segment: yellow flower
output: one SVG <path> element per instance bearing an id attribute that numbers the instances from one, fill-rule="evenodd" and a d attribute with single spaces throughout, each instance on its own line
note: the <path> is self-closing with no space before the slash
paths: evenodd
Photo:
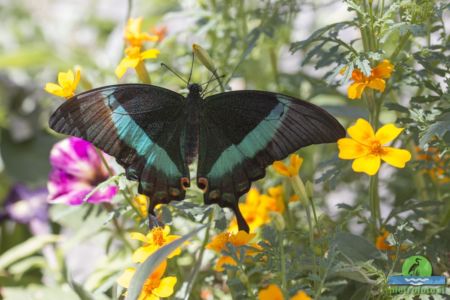
<path id="1" fill-rule="evenodd" d="M 147 208 L 148 210 L 148 197 L 144 195 L 140 194 L 137 194 L 134 198 L 133 200 L 134 206 L 138 209 L 140 213 L 143 218 L 146 218 L 148 213 Z"/>
<path id="2" fill-rule="evenodd" d="M 143 43 L 149 41 L 155 42 L 159 40 L 159 39 L 158 35 L 151 35 L 147 33 L 145 33 L 141 31 L 142 23 L 143 19 L 141 18 L 130 18 L 127 23 L 127 25 L 125 29 L 124 36 L 127 43 L 128 44 L 133 47 L 142 47 Z"/>
<path id="3" fill-rule="evenodd" d="M 181 237 L 177 235 L 170 235 L 170 230 L 169 226 L 165 226 L 164 228 L 160 227 L 156 227 L 151 230 L 147 235 L 143 235 L 142 233 L 136 232 L 131 233 L 131 238 L 140 241 L 144 243 L 144 245 L 138 248 L 133 254 L 132 258 L 133 262 L 139 263 L 143 262 L 152 254 L 157 250 L 163 246 Z M 177 247 L 167 258 L 171 258 L 181 253 L 181 249 Z"/>
<path id="4" fill-rule="evenodd" d="M 383 92 L 386 84 L 385 79 L 389 78 L 393 71 L 394 67 L 389 60 L 382 60 L 375 68 L 371 70 L 371 75 L 367 77 L 364 73 L 357 69 L 353 70 L 352 75 L 353 82 L 348 89 L 348 97 L 351 99 L 360 99 L 365 88 L 369 88 Z"/>
<path id="5" fill-rule="evenodd" d="M 398 128 L 392 124 L 388 124 L 381 127 L 375 134 L 371 125 L 365 119 L 358 119 L 355 125 L 349 127 L 347 131 L 351 138 L 342 138 L 338 140 L 339 154 L 339 158 L 347 160 L 353 160 L 352 168 L 356 172 L 363 172 L 369 175 L 375 175 L 379 169 L 382 160 L 391 165 L 398 168 L 403 168 L 411 158 L 410 152 L 406 150 L 383 146 L 387 143 L 395 139 L 403 130 L 403 128 Z"/>
<path id="6" fill-rule="evenodd" d="M 44 90 L 51 94 L 68 99 L 75 95 L 75 91 L 80 80 L 80 69 L 76 68 L 75 71 L 75 76 L 72 70 L 68 70 L 67 72 L 58 72 L 58 84 L 52 83 L 47 83 Z"/>
<path id="7" fill-rule="evenodd" d="M 254 188 L 251 188 L 247 195 L 245 202 L 239 204 L 239 208 L 244 218 L 248 224 L 251 232 L 255 231 L 259 227 L 264 224 L 268 223 L 270 221 L 268 212 L 267 207 L 267 202 L 263 202 L 270 198 L 266 195 L 262 196 L 258 190 Z M 236 218 L 234 218 L 229 227 L 229 231 L 235 232 L 238 230 L 238 226 Z"/>
<path id="8" fill-rule="evenodd" d="M 274 284 L 269 284 L 265 289 L 261 289 L 258 294 L 258 299 L 261 300 L 284 300 L 284 298 L 283 294 L 281 290 L 278 286 Z M 290 300 L 310 300 L 313 298 L 311 298 L 303 291 L 298 291 L 297 294 L 290 298 Z"/>
<path id="9" fill-rule="evenodd" d="M 267 205 L 269 211 L 274 211 L 278 212 L 283 213 L 285 209 L 285 205 L 283 199 L 284 195 L 283 190 L 283 186 L 281 185 L 277 185 L 279 186 L 271 187 L 268 189 L 268 193 L 270 197 L 270 201 L 268 198 Z"/>
<path id="10" fill-rule="evenodd" d="M 255 237 L 254 233 L 250 234 L 242 230 L 236 233 L 226 232 L 222 233 L 213 238 L 211 242 L 205 248 L 210 249 L 220 254 L 222 251 L 227 249 L 227 243 L 231 243 L 234 247 L 238 247 L 248 245 L 257 249 L 260 249 L 260 246 L 254 243 L 248 243 Z M 216 271 L 224 271 L 223 264 L 233 265 L 237 265 L 237 263 L 232 257 L 228 256 L 221 256 L 217 262 L 215 268 Z M 251 256 L 256 254 L 256 251 L 252 250 L 248 250 L 245 254 Z M 236 254 L 239 256 L 239 253 Z"/>
<path id="11" fill-rule="evenodd" d="M 303 162 L 303 158 L 296 154 L 292 154 L 290 158 L 290 164 L 288 165 L 285 164 L 281 161 L 275 161 L 273 164 L 273 168 L 280 174 L 288 177 L 297 176 Z"/>
<path id="12" fill-rule="evenodd" d="M 148 278 L 145 282 L 139 297 L 138 300 L 157 300 L 161 298 L 165 298 L 171 296 L 174 291 L 174 287 L 177 281 L 177 278 L 173 276 L 170 276 L 162 278 L 165 272 L 167 264 L 167 261 L 163 261 L 157 268 Z M 133 276 L 136 271 L 135 268 L 128 268 L 117 280 L 118 284 L 123 287 L 128 288 Z"/>
<path id="13" fill-rule="evenodd" d="M 124 50 L 126 55 L 120 62 L 115 71 L 116 77 L 121 78 L 128 68 L 137 68 L 140 63 L 147 59 L 154 59 L 158 57 L 160 51 L 156 49 L 151 49 L 141 52 L 141 47 L 129 47 Z"/>

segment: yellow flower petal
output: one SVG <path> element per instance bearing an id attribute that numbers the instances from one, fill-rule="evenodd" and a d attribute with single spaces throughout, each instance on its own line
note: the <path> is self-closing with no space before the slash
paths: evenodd
<path id="1" fill-rule="evenodd" d="M 266 288 L 259 291 L 258 295 L 258 299 L 261 300 L 283 300 L 284 298 L 281 290 L 278 286 L 274 284 L 270 284 L 270 285 L 266 287 Z"/>
<path id="2" fill-rule="evenodd" d="M 380 156 L 372 155 L 373 154 L 365 156 L 355 159 L 352 165 L 352 169 L 356 172 L 363 172 L 369 175 L 373 175 L 376 174 L 379 169 L 381 162 Z"/>
<path id="3" fill-rule="evenodd" d="M 136 270 L 134 269 L 136 268 L 127 268 L 123 274 L 117 279 L 117 283 L 121 286 L 125 288 L 128 288 L 132 278 L 134 275 Z"/>
<path id="4" fill-rule="evenodd" d="M 138 232 L 131 232 L 130 234 L 130 238 L 136 240 L 143 242 L 147 242 L 148 241 L 147 237 L 143 234 Z"/>
<path id="5" fill-rule="evenodd" d="M 290 158 L 290 170 L 291 176 L 295 176 L 298 175 L 298 174 L 303 162 L 303 158 L 296 154 L 292 154 Z"/>
<path id="6" fill-rule="evenodd" d="M 59 72 L 58 77 L 58 81 L 59 85 L 63 87 L 70 86 L 74 81 L 74 75 L 71 69 L 66 72 Z"/>
<path id="7" fill-rule="evenodd" d="M 350 137 L 357 141 L 358 142 L 365 145 L 369 145 L 370 139 L 372 139 L 375 135 L 372 127 L 369 122 L 361 118 L 357 120 L 357 121 L 354 126 L 349 127 L 347 131 Z"/>
<path id="8" fill-rule="evenodd" d="M 214 268 L 216 271 L 221 272 L 225 270 L 223 266 L 226 265 L 231 265 L 236 266 L 237 264 L 237 263 L 232 257 L 228 256 L 223 256 L 219 258 Z"/>
<path id="9" fill-rule="evenodd" d="M 366 155 L 369 153 L 369 149 L 367 146 L 360 143 L 352 139 L 348 138 L 342 138 L 338 140 L 339 156 L 339 158 L 344 159 L 353 159 L 361 157 Z"/>
<path id="10" fill-rule="evenodd" d="M 143 52 L 141 52 L 141 58 L 144 59 L 152 59 L 157 58 L 160 53 L 160 51 L 156 49 L 150 49 Z"/>
<path id="11" fill-rule="evenodd" d="M 369 88 L 377 90 L 381 92 L 384 92 L 385 88 L 385 80 L 380 78 L 372 78 L 371 80 L 370 78 L 368 85 L 367 85 Z"/>
<path id="12" fill-rule="evenodd" d="M 305 292 L 301 290 L 302 291 L 298 291 L 290 300 L 312 300 L 312 298 L 308 296 Z"/>
<path id="13" fill-rule="evenodd" d="M 355 82 L 356 83 L 352 83 L 348 89 L 348 98 L 353 100 L 354 99 L 360 99 L 364 90 L 366 86 L 366 84 L 365 83 Z"/>
<path id="14" fill-rule="evenodd" d="M 407 161 L 408 162 L 411 158 L 411 154 L 409 151 L 402 149 L 398 149 L 390 147 L 383 147 L 384 153 L 381 157 L 382 160 L 391 165 L 398 168 L 404 168 Z"/>
<path id="15" fill-rule="evenodd" d="M 49 93 L 50 93 L 57 96 L 64 97 L 64 91 L 61 86 L 58 85 L 54 83 L 47 83 L 44 89 Z"/>
<path id="16" fill-rule="evenodd" d="M 141 263 L 143 262 L 152 254 L 158 249 L 157 247 L 152 245 L 153 246 L 146 246 L 140 247 L 133 253 L 132 257 L 132 261 L 136 263 Z"/>
<path id="17" fill-rule="evenodd" d="M 177 281 L 177 278 L 173 276 L 169 276 L 161 279 L 159 286 L 152 291 L 153 294 L 159 297 L 168 297 L 172 295 L 174 291 L 174 287 Z"/>
<path id="18" fill-rule="evenodd" d="M 404 129 L 405 128 L 399 128 L 392 124 L 387 124 L 385 125 L 379 129 L 377 131 L 375 135 L 376 139 L 380 142 L 381 146 L 395 139 Z"/>
<path id="19" fill-rule="evenodd" d="M 253 233 L 250 234 L 245 231 L 241 230 L 236 234 L 231 235 L 229 239 L 229 242 L 235 246 L 241 246 L 245 245 L 257 235 Z"/>

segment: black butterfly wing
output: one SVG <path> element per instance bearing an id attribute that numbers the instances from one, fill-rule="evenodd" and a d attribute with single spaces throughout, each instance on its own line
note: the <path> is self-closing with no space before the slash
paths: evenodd
<path id="1" fill-rule="evenodd" d="M 252 182 L 265 176 L 265 168 L 277 160 L 283 159 L 293 152 L 308 145 L 334 142 L 345 136 L 345 130 L 334 117 L 319 107 L 307 102 L 281 94 L 259 91 L 250 91 L 246 90 L 222 93 L 205 98 L 203 118 L 201 122 L 199 158 L 197 179 L 199 183 L 208 182 L 204 196 L 205 204 L 216 203 L 223 207 L 230 207 L 235 211 L 240 229 L 248 230 L 248 226 L 239 211 L 238 206 L 239 197 L 248 191 Z"/>
<path id="2" fill-rule="evenodd" d="M 185 192 L 181 183 L 181 177 L 189 178 L 189 171 L 180 147 L 181 138 L 184 124 L 183 117 L 184 97 L 172 91 L 155 86 L 140 84 L 124 84 L 103 87 L 88 91 L 73 97 L 60 106 L 53 114 L 50 119 L 49 124 L 52 129 L 58 132 L 79 137 L 91 142 L 105 152 L 115 157 L 118 163 L 125 167 L 127 178 L 139 181 L 139 192 L 149 196 L 151 200 L 150 213 L 155 205 L 173 200 L 184 200 Z"/>

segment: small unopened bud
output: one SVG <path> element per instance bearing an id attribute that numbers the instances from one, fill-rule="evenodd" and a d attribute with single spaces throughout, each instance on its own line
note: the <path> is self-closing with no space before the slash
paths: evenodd
<path id="1" fill-rule="evenodd" d="M 248 277 L 245 273 L 240 270 L 238 270 L 236 274 L 239 279 L 243 284 L 247 284 L 248 282 Z"/>
<path id="2" fill-rule="evenodd" d="M 206 50 L 199 45 L 197 44 L 193 44 L 192 46 L 194 54 L 204 66 L 214 74 L 216 73 L 216 68 L 212 59 Z"/>

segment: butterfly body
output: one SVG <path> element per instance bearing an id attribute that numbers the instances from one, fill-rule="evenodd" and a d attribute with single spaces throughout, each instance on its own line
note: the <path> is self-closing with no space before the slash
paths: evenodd
<path id="1" fill-rule="evenodd" d="M 238 205 L 239 197 L 249 190 L 252 182 L 265 176 L 265 168 L 276 160 L 280 160 L 298 149 L 312 144 L 331 143 L 346 135 L 344 128 L 326 111 L 310 103 L 282 94 L 260 91 L 231 91 L 202 98 L 200 84 L 188 85 L 189 92 L 186 97 L 172 91 L 156 86 L 140 84 L 122 84 L 99 88 L 80 94 L 65 102 L 50 118 L 50 127 L 56 131 L 84 138 L 115 158 L 125 168 L 127 178 L 138 181 L 138 192 L 150 196 L 149 214 L 153 214 L 154 205 L 183 200 L 191 183 L 188 165 L 197 160 L 196 184 L 204 193 L 204 202 L 230 208 L 235 212 L 240 229 L 248 231 L 248 226 L 241 214 Z"/>

